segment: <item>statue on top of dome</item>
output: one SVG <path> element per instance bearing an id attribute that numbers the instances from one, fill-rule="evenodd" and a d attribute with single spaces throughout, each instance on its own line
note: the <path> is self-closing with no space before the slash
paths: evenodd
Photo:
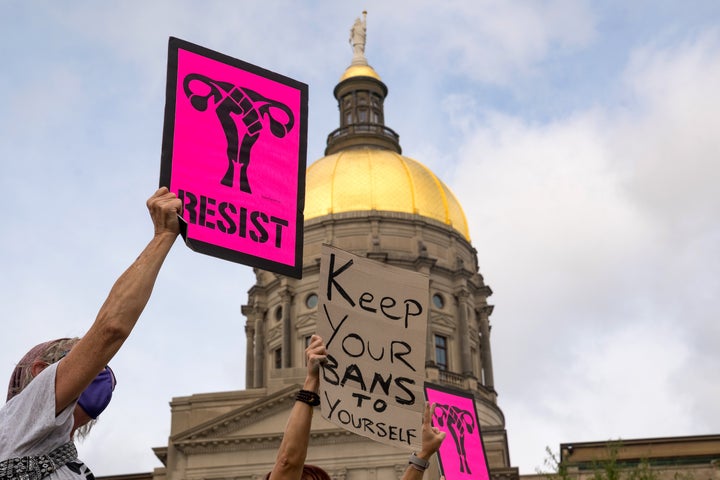
<path id="1" fill-rule="evenodd" d="M 364 55 L 366 40 L 366 19 L 367 11 L 362 12 L 363 17 L 362 20 L 358 17 L 351 28 L 350 33 L 349 42 L 353 49 L 353 64 L 360 63 L 366 64 L 367 62 Z"/>

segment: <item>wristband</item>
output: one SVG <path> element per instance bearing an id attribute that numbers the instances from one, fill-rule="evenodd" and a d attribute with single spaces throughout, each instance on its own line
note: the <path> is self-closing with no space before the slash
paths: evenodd
<path id="1" fill-rule="evenodd" d="M 423 472 L 428 468 L 430 461 L 419 458 L 415 453 L 412 453 L 409 458 L 409 465 L 419 471 Z"/>
<path id="2" fill-rule="evenodd" d="M 318 394 L 314 392 L 306 390 L 300 390 L 297 394 L 295 400 L 308 404 L 312 407 L 321 405 L 320 398 Z"/>

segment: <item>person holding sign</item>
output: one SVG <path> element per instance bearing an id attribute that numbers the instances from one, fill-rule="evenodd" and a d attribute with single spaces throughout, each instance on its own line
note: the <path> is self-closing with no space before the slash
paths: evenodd
<path id="1" fill-rule="evenodd" d="M 93 478 L 89 469 L 78 458 L 72 438 L 87 432 L 94 420 L 109 404 L 116 381 L 113 373 L 107 365 L 129 336 L 149 299 L 159 271 L 179 232 L 178 214 L 181 208 L 180 199 L 163 186 L 146 201 L 154 227 L 153 237 L 131 266 L 118 278 L 101 308 L 94 323 L 82 338 L 65 338 L 42 343 L 30 350 L 17 365 L 12 375 L 8 389 L 7 402 L 0 410 L 0 479 L 27 478 L 31 480 L 52 479 L 80 479 Z"/>
<path id="2" fill-rule="evenodd" d="M 303 388 L 297 394 L 295 403 L 292 408 L 273 469 L 266 475 L 265 480 L 330 480 L 329 474 L 320 467 L 304 463 L 307 455 L 313 410 L 321 404 L 318 392 L 320 381 L 319 376 L 321 365 L 327 361 L 327 353 L 322 337 L 313 334 L 305 351 L 308 369 Z M 422 445 L 420 452 L 411 454 L 408 465 L 401 480 L 421 480 L 425 471 L 428 467 L 430 459 L 438 450 L 447 434 L 431 424 L 432 418 L 436 405 L 426 403 L 423 418 L 421 439 Z"/>
<path id="3" fill-rule="evenodd" d="M 422 446 L 420 452 L 411 454 L 409 460 L 409 464 L 401 480 L 421 480 L 425 471 L 429 466 L 430 459 L 439 449 L 447 433 L 432 425 L 432 418 L 436 407 L 435 403 L 426 402 L 423 417 L 422 432 L 421 436 Z"/>
<path id="4" fill-rule="evenodd" d="M 327 361 L 327 352 L 322 338 L 313 334 L 305 351 L 307 367 L 307 372 L 303 387 L 298 393 L 290 414 L 273 469 L 266 476 L 266 480 L 330 480 L 330 476 L 322 468 L 311 465 L 305 465 L 309 440 L 312 418 L 314 407 L 320 405 L 320 398 L 317 392 L 320 385 L 319 373 L 321 364 Z"/>

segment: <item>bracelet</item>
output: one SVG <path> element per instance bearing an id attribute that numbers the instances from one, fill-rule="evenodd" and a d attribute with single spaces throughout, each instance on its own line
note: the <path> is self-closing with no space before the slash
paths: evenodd
<path id="1" fill-rule="evenodd" d="M 419 471 L 424 472 L 429 466 L 430 461 L 419 458 L 415 453 L 412 453 L 409 458 L 409 465 Z"/>
<path id="2" fill-rule="evenodd" d="M 301 390 L 296 394 L 295 400 L 308 404 L 312 407 L 319 406 L 321 402 L 318 394 L 314 392 L 306 390 Z"/>

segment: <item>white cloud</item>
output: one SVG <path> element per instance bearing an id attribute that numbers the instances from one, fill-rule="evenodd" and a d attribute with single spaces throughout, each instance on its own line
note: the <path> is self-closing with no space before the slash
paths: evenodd
<path id="1" fill-rule="evenodd" d="M 461 161 L 452 184 L 468 215 L 483 274 L 495 291 L 494 342 L 507 346 L 504 350 L 494 349 L 499 391 L 514 397 L 524 391 L 538 391 L 540 405 L 525 405 L 519 396 L 500 403 L 508 418 L 511 450 L 536 456 L 536 467 L 541 464 L 544 446 L 569 441 L 704 433 L 719 427 L 720 409 L 696 397 L 686 379 L 693 378 L 708 399 L 718 390 L 700 380 L 703 374 L 712 379 L 718 367 L 716 348 L 710 338 L 717 338 L 717 274 L 720 263 L 720 197 L 717 193 L 720 145 L 715 118 L 720 108 L 720 44 L 714 31 L 679 46 L 663 50 L 649 46 L 635 51 L 624 77 L 626 88 L 622 103 L 606 105 L 540 125 L 493 111 L 456 119 L 469 134 L 458 154 Z M 550 434 L 539 445 L 542 428 Z"/>
<path id="2" fill-rule="evenodd" d="M 391 8 L 381 12 L 377 20 L 380 25 L 377 29 L 381 44 L 393 44 L 393 49 L 388 51 L 403 68 L 410 63 L 440 70 L 446 70 L 448 74 L 491 83 L 505 83 L 514 75 L 531 73 L 538 63 L 544 60 L 552 49 L 577 49 L 592 41 L 595 35 L 594 15 L 588 2 L 557 0 L 538 2 L 508 2 L 500 0 L 490 0 L 481 2 L 447 1 L 440 10 L 432 1 L 412 2 L 413 8 Z"/>
<path id="3" fill-rule="evenodd" d="M 648 47 L 636 51 L 624 80 L 628 84 L 635 112 L 616 125 L 616 153 L 634 166 L 634 176 L 627 188 L 641 204 L 669 222 L 668 229 L 679 228 L 688 233 L 714 225 L 720 213 L 720 198 L 714 190 L 720 175 L 720 138 L 717 134 L 717 113 L 720 109 L 720 93 L 716 90 L 720 80 L 720 29 L 704 34 L 694 41 L 666 50 L 658 50 Z"/>
<path id="4" fill-rule="evenodd" d="M 530 472 L 543 468 L 543 462 L 547 457 L 544 447 L 556 451 L 560 443 L 625 439 L 668 435 L 668 432 L 684 432 L 690 428 L 690 398 L 694 395 L 679 388 L 674 378 L 682 372 L 689 355 L 686 347 L 677 340 L 677 332 L 672 326 L 649 321 L 630 323 L 611 331 L 587 330 L 585 336 L 576 338 L 569 345 L 554 347 L 564 349 L 569 355 L 550 372 L 541 385 L 534 387 L 530 402 L 516 398 L 506 406 L 505 413 L 512 412 L 508 421 L 510 432 L 511 453 L 523 458 L 523 472 Z"/>

